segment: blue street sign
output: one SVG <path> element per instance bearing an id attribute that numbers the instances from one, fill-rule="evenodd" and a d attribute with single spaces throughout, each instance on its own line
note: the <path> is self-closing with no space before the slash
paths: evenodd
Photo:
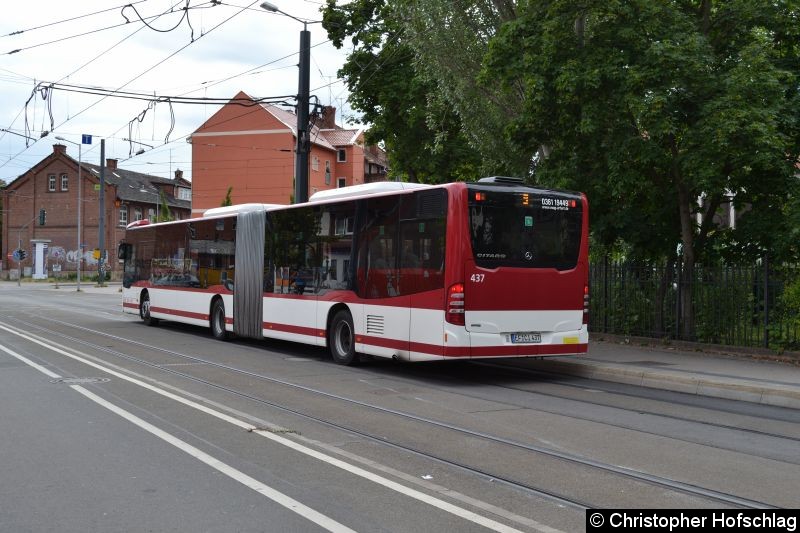
<path id="1" fill-rule="evenodd" d="M 82 134 L 82 144 L 92 144 L 92 135 Z"/>

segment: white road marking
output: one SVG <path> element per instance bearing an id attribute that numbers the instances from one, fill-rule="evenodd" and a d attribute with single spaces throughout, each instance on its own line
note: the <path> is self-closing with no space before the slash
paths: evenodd
<path id="1" fill-rule="evenodd" d="M 339 533 L 356 533 L 355 531 L 234 468 L 180 439 L 166 432 L 108 401 L 79 385 L 70 385 L 72 389 L 144 430 L 172 445 L 218 471 L 284 507 L 315 523 L 328 531 Z M 51 378 L 57 379 L 61 377 L 18 353 L 0 345 L 0 349 Z M 45 346 L 44 343 L 34 340 L 38 344 Z M 98 365 L 92 365 L 102 370 L 104 369 Z M 75 358 L 83 363 L 80 358 Z"/>
<path id="2" fill-rule="evenodd" d="M 42 346 L 48 349 L 146 389 L 258 435 L 353 474 L 376 483 L 385 487 L 491 530 L 506 533 L 522 533 L 521 531 L 496 521 L 394 481 L 303 445 L 270 432 L 262 430 L 253 425 L 140 380 L 101 365 L 85 358 L 63 350 L 54 345 L 39 340 L 11 327 L 7 324 L 0 323 L 1 329 Z M 545 533 L 560 533 L 558 529 L 536 522 L 534 528 Z M 86 357 L 91 357 L 77 350 L 72 350 Z"/>
<path id="3" fill-rule="evenodd" d="M 25 357 L 20 354 L 9 349 L 4 346 L 0 345 L 0 349 L 15 358 L 43 373 L 49 377 L 55 379 L 63 377 L 53 372 L 52 372 L 43 366 Z"/>
<path id="4" fill-rule="evenodd" d="M 201 450 L 145 421 L 129 412 L 107 401 L 81 386 L 75 384 L 70 387 L 88 398 L 139 427 L 172 445 L 202 462 L 271 500 L 309 520 L 329 531 L 339 533 L 356 532 L 349 528 L 257 480 L 207 454 Z"/>

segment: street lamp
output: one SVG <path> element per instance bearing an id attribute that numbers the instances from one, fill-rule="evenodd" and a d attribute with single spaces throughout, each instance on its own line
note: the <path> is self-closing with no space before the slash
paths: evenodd
<path id="1" fill-rule="evenodd" d="M 83 257 L 83 248 L 81 238 L 82 234 L 81 227 L 82 216 L 81 218 L 82 202 L 82 178 L 81 174 L 82 160 L 82 143 L 77 143 L 66 139 L 60 136 L 56 136 L 56 140 L 67 142 L 78 146 L 79 151 L 78 170 L 78 181 L 77 179 L 78 195 L 77 224 L 77 237 L 78 250 L 77 273 L 77 292 L 81 292 L 81 265 Z"/>
<path id="2" fill-rule="evenodd" d="M 281 10 L 272 3 L 265 1 L 260 4 L 261 9 L 282 14 L 304 24 L 300 35 L 299 70 L 299 82 L 297 104 L 297 134 L 295 176 L 295 203 L 303 203 L 308 201 L 309 177 L 309 116 L 308 109 L 309 105 L 310 65 L 310 33 L 307 29 L 308 23 L 315 23 L 321 21 L 307 21 L 296 17 Z"/>

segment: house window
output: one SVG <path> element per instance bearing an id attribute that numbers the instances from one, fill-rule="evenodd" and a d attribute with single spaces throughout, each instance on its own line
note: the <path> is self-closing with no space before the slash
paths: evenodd
<path id="1" fill-rule="evenodd" d="M 155 222 L 156 220 L 156 214 L 155 209 L 151 208 L 148 208 L 148 220 L 151 222 Z"/>
<path id="2" fill-rule="evenodd" d="M 61 191 L 68 191 L 68 175 L 66 174 L 62 174 L 61 177 Z"/>
<path id="3" fill-rule="evenodd" d="M 344 162 L 347 160 L 346 157 L 346 150 L 344 149 L 339 149 L 337 152 L 337 161 L 340 162 Z"/>
<path id="4" fill-rule="evenodd" d="M 127 225 L 128 221 L 128 210 L 127 206 L 121 206 L 119 212 L 119 224 L 122 225 Z"/>
<path id="5" fill-rule="evenodd" d="M 340 188 L 345 187 L 346 185 L 346 178 L 344 177 L 339 177 L 338 180 L 337 187 Z"/>
<path id="6" fill-rule="evenodd" d="M 134 219 L 135 221 L 139 221 L 143 219 L 143 215 L 142 208 L 140 207 L 135 207 L 134 212 Z"/>
<path id="7" fill-rule="evenodd" d="M 48 189 L 51 193 L 52 192 L 56 191 L 56 176 L 54 175 L 49 175 L 48 178 Z"/>
<path id="8" fill-rule="evenodd" d="M 312 161 L 312 170 L 315 171 L 319 171 L 319 157 L 317 156 L 313 156 Z"/>
<path id="9" fill-rule="evenodd" d="M 331 178 L 330 161 L 326 159 L 325 166 L 325 184 L 330 186 L 331 182 Z"/>
<path id="10" fill-rule="evenodd" d="M 182 187 L 181 187 L 179 188 L 178 189 L 178 199 L 190 201 L 191 199 L 191 189 Z"/>
<path id="11" fill-rule="evenodd" d="M 332 282 L 337 280 L 337 274 L 338 260 L 336 259 L 331 259 L 330 261 L 329 274 L 329 278 Z"/>
<path id="12" fill-rule="evenodd" d="M 348 217 L 341 218 L 337 217 L 335 220 L 334 234 L 338 236 L 345 235 L 351 235 L 353 232 L 354 223 L 354 219 L 353 215 Z"/>

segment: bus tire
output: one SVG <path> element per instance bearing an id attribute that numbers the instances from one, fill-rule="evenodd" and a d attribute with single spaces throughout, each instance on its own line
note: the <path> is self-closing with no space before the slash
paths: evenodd
<path id="1" fill-rule="evenodd" d="M 140 306 L 139 311 L 140 317 L 146 325 L 151 326 L 157 326 L 159 322 L 159 319 L 153 318 L 150 314 L 150 304 L 149 293 L 146 291 L 144 291 L 141 297 L 140 302 Z"/>
<path id="2" fill-rule="evenodd" d="M 210 323 L 211 332 L 213 337 L 218 340 L 224 341 L 228 339 L 228 333 L 225 328 L 225 310 L 224 303 L 221 298 L 216 298 L 212 304 Z"/>
<path id="3" fill-rule="evenodd" d="M 352 365 L 358 363 L 358 358 L 355 349 L 355 337 L 352 317 L 349 311 L 345 309 L 340 309 L 333 317 L 330 327 L 328 338 L 329 348 L 333 361 L 338 364 L 347 365 Z"/>

